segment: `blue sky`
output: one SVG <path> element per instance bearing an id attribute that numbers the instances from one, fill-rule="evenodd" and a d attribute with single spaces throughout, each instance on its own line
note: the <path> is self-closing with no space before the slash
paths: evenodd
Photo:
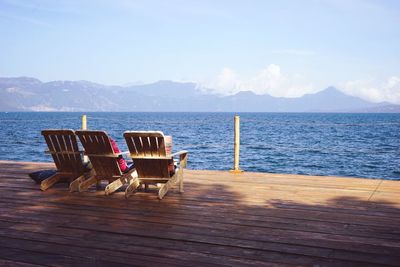
<path id="1" fill-rule="evenodd" d="M 349 94 L 356 95 L 368 100 L 400 103 L 400 1 L 321 0 L 287 1 L 221 1 L 139 1 L 117 0 L 112 1 L 36 0 L 0 0 L 0 76 L 6 77 L 21 76 L 32 76 L 44 81 L 59 80 L 87 80 L 107 84 L 146 83 L 164 79 L 197 82 L 201 88 L 211 88 L 217 93 L 230 94 L 243 90 L 251 90 L 259 94 L 267 93 L 277 96 L 293 97 L 321 90 L 332 85 Z"/>

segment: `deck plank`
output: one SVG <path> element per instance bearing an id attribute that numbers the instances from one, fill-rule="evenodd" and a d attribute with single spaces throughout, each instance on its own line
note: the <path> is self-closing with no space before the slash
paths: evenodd
<path id="1" fill-rule="evenodd" d="M 221 171 L 188 170 L 185 174 L 185 194 L 180 194 L 174 189 L 160 202 L 154 193 L 138 192 L 126 201 L 121 191 L 106 197 L 103 192 L 92 189 L 87 192 L 70 194 L 65 184 L 59 184 L 45 192 L 26 175 L 31 171 L 55 168 L 52 163 L 39 163 L 0 161 L 0 265 L 31 266 L 41 265 L 56 266 L 84 266 L 96 264 L 100 266 L 126 265 L 145 266 L 318 266 L 398 266 L 400 255 L 400 182 L 341 177 L 308 176 L 302 175 L 257 173 L 233 174 Z"/>

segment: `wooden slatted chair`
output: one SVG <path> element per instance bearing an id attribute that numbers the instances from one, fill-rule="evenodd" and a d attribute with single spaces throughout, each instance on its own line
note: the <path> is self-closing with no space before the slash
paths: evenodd
<path id="1" fill-rule="evenodd" d="M 60 180 L 65 179 L 71 183 L 74 181 L 80 181 L 90 177 L 94 172 L 86 169 L 83 163 L 82 158 L 83 151 L 80 151 L 78 145 L 76 136 L 74 130 L 43 130 L 41 133 L 44 137 L 49 150 L 45 152 L 51 154 L 57 169 L 57 172 L 52 176 L 42 181 L 40 187 L 42 191 L 46 190 Z"/>
<path id="2" fill-rule="evenodd" d="M 162 199 L 171 187 L 179 184 L 179 191 L 183 193 L 183 171 L 187 164 L 188 151 L 182 151 L 169 155 L 166 154 L 165 141 L 163 133 L 159 131 L 149 132 L 127 131 L 123 134 L 129 148 L 130 154 L 135 166 L 140 184 L 144 184 L 147 189 L 149 184 L 155 184 L 160 183 L 162 185 L 158 192 L 158 198 Z M 171 177 L 168 166 L 174 156 L 179 156 L 179 167 Z M 132 183 L 126 188 L 125 195 L 127 197 L 135 191 L 139 185 L 136 183 Z"/>
<path id="3" fill-rule="evenodd" d="M 127 173 L 123 173 L 120 168 L 118 162 L 118 157 L 124 154 L 128 154 L 128 152 L 122 153 L 114 153 L 109 137 L 105 131 L 95 131 L 81 130 L 76 132 L 76 134 L 79 138 L 85 150 L 85 155 L 88 156 L 92 164 L 95 174 L 91 179 L 86 180 L 80 183 L 78 187 L 80 192 L 87 190 L 91 185 L 98 184 L 103 180 L 107 180 L 109 183 L 105 189 L 106 195 L 111 194 L 125 184 L 137 182 L 135 169 L 131 169 Z"/>

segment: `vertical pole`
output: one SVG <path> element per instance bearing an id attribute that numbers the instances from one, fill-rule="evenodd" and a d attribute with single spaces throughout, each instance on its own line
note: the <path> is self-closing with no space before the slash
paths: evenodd
<path id="1" fill-rule="evenodd" d="M 86 115 L 82 115 L 82 130 L 87 130 L 87 117 Z M 84 155 L 83 160 L 84 163 L 87 163 L 88 161 L 88 156 Z"/>
<path id="2" fill-rule="evenodd" d="M 234 118 L 234 169 L 230 172 L 237 173 L 243 172 L 243 171 L 239 169 L 239 163 L 240 145 L 240 117 L 236 115 Z"/>
<path id="3" fill-rule="evenodd" d="M 82 115 L 82 130 L 87 130 L 87 116 L 86 115 Z"/>

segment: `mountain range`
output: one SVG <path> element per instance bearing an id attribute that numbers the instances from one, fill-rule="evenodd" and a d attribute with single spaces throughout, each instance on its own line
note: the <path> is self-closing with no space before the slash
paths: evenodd
<path id="1" fill-rule="evenodd" d="M 110 86 L 84 81 L 62 81 L 42 82 L 38 79 L 27 77 L 20 77 L 16 78 L 0 78 L 0 111 L 132 111 L 155 112 L 400 112 L 400 105 L 396 105 L 385 102 L 379 103 L 372 103 L 353 96 L 346 95 L 332 86 L 314 94 L 307 94 L 301 97 L 293 98 L 274 97 L 270 95 L 257 95 L 250 91 L 243 91 L 231 96 L 223 96 L 205 93 L 194 83 L 184 83 L 169 81 L 159 81 L 151 84 L 124 86 Z"/>

